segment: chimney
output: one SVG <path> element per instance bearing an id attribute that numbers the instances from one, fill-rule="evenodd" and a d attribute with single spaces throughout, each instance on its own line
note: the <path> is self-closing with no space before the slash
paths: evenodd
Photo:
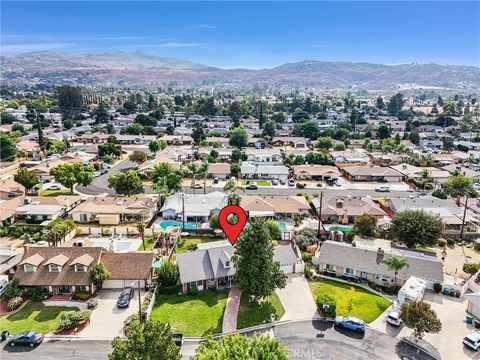
<path id="1" fill-rule="evenodd" d="M 384 256 L 384 251 L 380 246 L 377 251 L 377 255 L 380 256 Z"/>

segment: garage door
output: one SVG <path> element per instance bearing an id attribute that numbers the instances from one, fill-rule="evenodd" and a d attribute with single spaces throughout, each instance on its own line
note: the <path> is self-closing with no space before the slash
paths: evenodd
<path id="1" fill-rule="evenodd" d="M 287 264 L 285 265 L 281 265 L 280 268 L 283 273 L 288 274 L 293 273 L 293 264 Z"/>
<path id="2" fill-rule="evenodd" d="M 103 284 L 103 288 L 106 289 L 122 289 L 126 287 L 131 287 L 135 288 L 138 287 L 138 281 L 136 280 L 106 280 Z M 140 281 L 140 286 L 143 288 L 145 284 L 143 280 Z"/>

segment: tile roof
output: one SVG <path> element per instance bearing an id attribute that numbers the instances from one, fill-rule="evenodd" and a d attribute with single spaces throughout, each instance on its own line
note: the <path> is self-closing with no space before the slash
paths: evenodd
<path id="1" fill-rule="evenodd" d="M 149 277 L 153 260 L 154 260 L 153 253 L 149 252 L 118 253 L 104 252 L 101 258 L 101 261 L 110 273 L 110 279 L 114 280 L 117 279 L 125 279 L 132 280 L 145 279 Z"/>

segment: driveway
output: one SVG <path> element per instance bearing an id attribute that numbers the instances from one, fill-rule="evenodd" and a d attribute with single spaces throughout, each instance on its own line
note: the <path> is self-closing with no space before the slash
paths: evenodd
<path id="1" fill-rule="evenodd" d="M 101 290 L 97 296 L 98 304 L 97 308 L 92 313 L 90 323 L 79 335 L 80 337 L 100 340 L 101 339 L 112 339 L 116 336 L 123 336 L 123 321 L 130 315 L 134 313 L 138 313 L 138 293 L 136 290 L 134 297 L 131 299 L 129 308 L 121 309 L 117 308 L 116 303 L 121 290 Z M 142 289 L 141 294 L 141 298 L 142 302 L 145 293 Z"/>
<path id="2" fill-rule="evenodd" d="M 467 303 L 466 299 L 459 299 L 446 296 L 429 291 L 425 293 L 424 300 L 430 304 L 432 308 L 437 314 L 442 323 L 442 330 L 437 334 L 426 334 L 424 340 L 432 344 L 441 355 L 443 359 L 480 359 L 480 353 L 471 350 L 463 345 L 462 341 L 465 336 L 475 330 L 472 325 L 467 325 L 465 320 Z M 392 309 L 391 306 L 378 318 L 370 324 L 371 327 L 399 338 L 412 335 L 413 331 L 404 326 L 397 328 L 386 324 L 385 318 Z"/>
<path id="3" fill-rule="evenodd" d="M 303 274 L 288 274 L 287 283 L 285 289 L 277 289 L 276 292 L 285 310 L 285 313 L 281 320 L 301 320 L 319 318 L 319 315 L 308 283 Z"/>

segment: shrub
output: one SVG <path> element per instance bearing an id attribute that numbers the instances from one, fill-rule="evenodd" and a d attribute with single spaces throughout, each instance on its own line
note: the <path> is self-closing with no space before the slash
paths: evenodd
<path id="1" fill-rule="evenodd" d="M 306 263 L 311 264 L 312 260 L 312 256 L 311 254 L 307 252 L 303 252 L 302 255 L 302 260 Z"/>
<path id="2" fill-rule="evenodd" d="M 80 321 L 84 320 L 88 320 L 90 318 L 91 312 L 89 311 L 79 311 L 75 310 L 73 311 L 67 311 L 63 313 L 59 323 L 59 326 L 64 329 L 72 329 L 76 327 Z"/>
<path id="3" fill-rule="evenodd" d="M 475 242 L 474 246 L 474 250 L 479 251 L 480 251 L 480 242 Z"/>
<path id="4" fill-rule="evenodd" d="M 178 281 L 179 277 L 179 272 L 177 266 L 172 262 L 163 262 L 161 266 L 157 271 L 158 278 L 158 282 L 160 282 L 161 286 L 169 286 L 176 285 Z"/>
<path id="5" fill-rule="evenodd" d="M 473 275 L 480 270 L 480 263 L 465 263 L 463 266 L 463 271 L 468 274 Z"/>
<path id="6" fill-rule="evenodd" d="M 196 286 L 192 286 L 191 288 L 190 286 L 189 294 L 193 296 L 197 295 L 198 293 L 199 292 L 197 287 Z"/>
<path id="7" fill-rule="evenodd" d="M 442 289 L 442 285 L 439 283 L 435 283 L 433 286 L 435 293 L 440 293 Z"/>
<path id="8" fill-rule="evenodd" d="M 427 190 L 432 190 L 433 188 L 433 184 L 429 183 L 427 183 L 426 185 L 425 183 L 424 189 Z"/>
<path id="9" fill-rule="evenodd" d="M 305 188 L 305 184 L 297 183 L 296 182 L 296 187 L 299 189 L 304 189 Z"/>
<path id="10" fill-rule="evenodd" d="M 174 286 L 158 287 L 157 292 L 160 294 L 166 294 L 170 295 L 177 294 L 179 293 L 181 289 L 181 285 L 172 285 Z"/>
<path id="11" fill-rule="evenodd" d="M 23 294 L 23 290 L 19 287 L 17 279 L 13 279 L 8 285 L 6 289 L 3 294 L 4 297 L 11 298 L 18 297 L 22 295 Z"/>
<path id="12" fill-rule="evenodd" d="M 453 238 L 449 238 L 445 241 L 447 241 L 447 245 L 451 247 L 453 247 L 455 244 L 455 239 Z"/>
<path id="13" fill-rule="evenodd" d="M 87 301 L 87 308 L 89 309 L 93 309 L 97 307 L 98 305 L 98 300 L 96 299 L 91 299 Z"/>
<path id="14" fill-rule="evenodd" d="M 89 292 L 83 291 L 77 291 L 73 294 L 72 298 L 76 300 L 86 301 L 87 300 L 91 297 L 91 294 Z"/>
<path id="15" fill-rule="evenodd" d="M 316 304 L 319 311 L 323 316 L 327 316 L 334 317 L 336 316 L 336 300 L 332 296 L 325 294 L 321 294 L 316 297 Z M 329 307 L 328 309 L 324 309 L 324 305 L 328 305 Z"/>
<path id="16" fill-rule="evenodd" d="M 307 280 L 312 278 L 313 276 L 313 271 L 309 265 L 307 264 L 306 263 L 304 271 L 304 275 Z"/>
<path id="17" fill-rule="evenodd" d="M 352 242 L 355 236 L 355 231 L 351 230 L 352 231 L 346 231 L 348 232 L 344 233 L 344 239 L 345 241 Z"/>
<path id="18" fill-rule="evenodd" d="M 440 238 L 439 240 L 438 238 L 437 244 L 438 246 L 444 248 L 442 247 L 446 247 L 447 243 L 447 240 L 446 240 L 442 238 Z"/>
<path id="19" fill-rule="evenodd" d="M 187 251 L 196 251 L 198 248 L 197 244 L 191 243 L 186 246 Z"/>
<path id="20" fill-rule="evenodd" d="M 123 323 L 123 325 L 124 333 L 127 334 L 128 332 L 129 327 L 133 321 L 139 321 L 139 316 L 137 311 L 136 313 L 132 314 L 125 319 Z"/>
<path id="21" fill-rule="evenodd" d="M 11 311 L 15 310 L 19 308 L 23 302 L 23 298 L 19 296 L 15 296 L 17 297 L 14 297 L 8 302 L 7 307 L 8 310 Z"/>
<path id="22" fill-rule="evenodd" d="M 33 301 L 39 301 L 43 300 L 46 294 L 46 292 L 41 290 L 37 288 L 33 288 L 30 292 L 30 299 Z"/>

